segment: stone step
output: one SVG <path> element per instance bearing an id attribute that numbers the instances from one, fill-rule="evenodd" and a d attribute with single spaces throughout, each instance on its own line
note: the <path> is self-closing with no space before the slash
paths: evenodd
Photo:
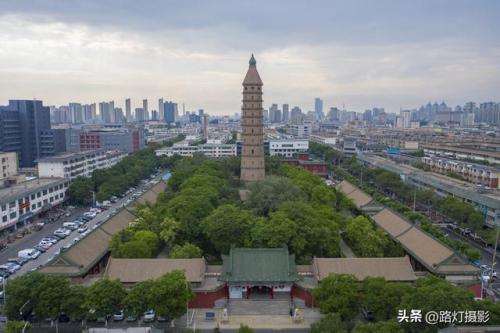
<path id="1" fill-rule="evenodd" d="M 232 299 L 229 303 L 228 311 L 229 315 L 288 315 L 290 310 L 290 300 L 238 300 Z"/>

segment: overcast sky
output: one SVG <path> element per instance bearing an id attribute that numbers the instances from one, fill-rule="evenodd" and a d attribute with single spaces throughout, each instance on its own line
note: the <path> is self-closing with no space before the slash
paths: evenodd
<path id="1" fill-rule="evenodd" d="M 239 111 L 241 102 L 241 85 L 251 53 L 255 53 L 258 69 L 263 80 L 265 109 L 272 103 L 298 105 L 305 111 L 313 109 L 314 96 L 325 100 L 325 109 L 336 106 L 358 111 L 377 106 L 396 113 L 400 107 L 413 108 L 429 101 L 445 101 L 450 105 L 462 104 L 468 101 L 500 101 L 500 1 L 414 1 L 291 1 L 256 0 L 248 1 L 180 1 L 96 0 L 22 1 L 0 0 L 0 105 L 6 104 L 8 99 L 40 99 L 47 105 L 80 102 L 84 103 L 115 100 L 115 105 L 124 106 L 125 97 L 132 97 L 133 108 L 140 105 L 144 97 L 149 99 L 150 109 L 156 109 L 159 97 L 186 104 L 187 111 L 202 108 L 211 114 L 232 114 Z"/>

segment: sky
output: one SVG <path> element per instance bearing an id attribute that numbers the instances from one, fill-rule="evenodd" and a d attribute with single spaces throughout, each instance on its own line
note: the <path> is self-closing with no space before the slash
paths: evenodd
<path id="1" fill-rule="evenodd" d="M 273 103 L 297 105 L 304 111 L 313 110 L 315 97 L 323 98 L 325 111 L 334 106 L 359 111 L 375 107 L 385 107 L 388 112 L 398 112 L 400 108 L 414 108 L 431 101 L 445 101 L 449 105 L 500 100 L 500 1 L 436 0 L 319 1 L 229 0 L 205 1 L 183 0 L 179 1 L 95 0 L 28 0 L 22 1 L 0 0 L 0 105 L 6 104 L 9 99 L 39 99 L 46 105 L 62 105 L 71 102 L 87 103 L 114 100 L 116 105 L 123 107 L 125 98 L 131 97 L 133 107 L 141 107 L 143 97 L 149 99 L 149 109 L 157 109 L 159 97 L 185 105 L 187 110 L 203 109 L 212 115 L 233 114 L 240 111 L 242 83 L 251 53 L 255 54 L 258 69 L 264 84 L 264 109 Z"/>

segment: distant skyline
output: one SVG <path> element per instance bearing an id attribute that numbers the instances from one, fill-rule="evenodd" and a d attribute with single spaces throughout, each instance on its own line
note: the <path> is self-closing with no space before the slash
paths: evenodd
<path id="1" fill-rule="evenodd" d="M 87 103 L 114 100 L 117 106 L 124 107 L 126 97 L 132 98 L 132 109 L 142 106 L 142 99 L 147 98 L 151 109 L 155 109 L 159 97 L 186 105 L 187 111 L 202 108 L 209 114 L 219 115 L 240 112 L 242 83 L 251 53 L 255 54 L 259 72 L 264 82 L 264 109 L 274 103 L 300 106 L 304 112 L 314 109 L 314 97 L 320 97 L 324 102 L 324 113 L 333 106 L 359 111 L 374 107 L 383 107 L 389 112 L 398 112 L 400 108 L 413 108 L 430 101 L 445 101 L 449 105 L 500 100 L 500 23 L 498 19 L 500 1 L 316 1 L 312 2 L 294 1 L 157 1 L 79 0 L 70 1 L 38 0 L 16 1 L 0 0 L 0 104 L 6 104 L 8 99 L 40 99 L 47 105 L 59 105 L 71 102 Z"/>

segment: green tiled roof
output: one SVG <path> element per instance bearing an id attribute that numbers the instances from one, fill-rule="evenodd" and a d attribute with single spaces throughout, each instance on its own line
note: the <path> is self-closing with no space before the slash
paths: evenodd
<path id="1" fill-rule="evenodd" d="M 289 254 L 287 248 L 232 248 L 229 255 L 222 255 L 223 263 L 223 271 L 220 277 L 220 281 L 233 282 L 252 282 L 256 283 L 263 282 L 293 282 L 299 280 L 295 264 L 295 256 Z"/>

